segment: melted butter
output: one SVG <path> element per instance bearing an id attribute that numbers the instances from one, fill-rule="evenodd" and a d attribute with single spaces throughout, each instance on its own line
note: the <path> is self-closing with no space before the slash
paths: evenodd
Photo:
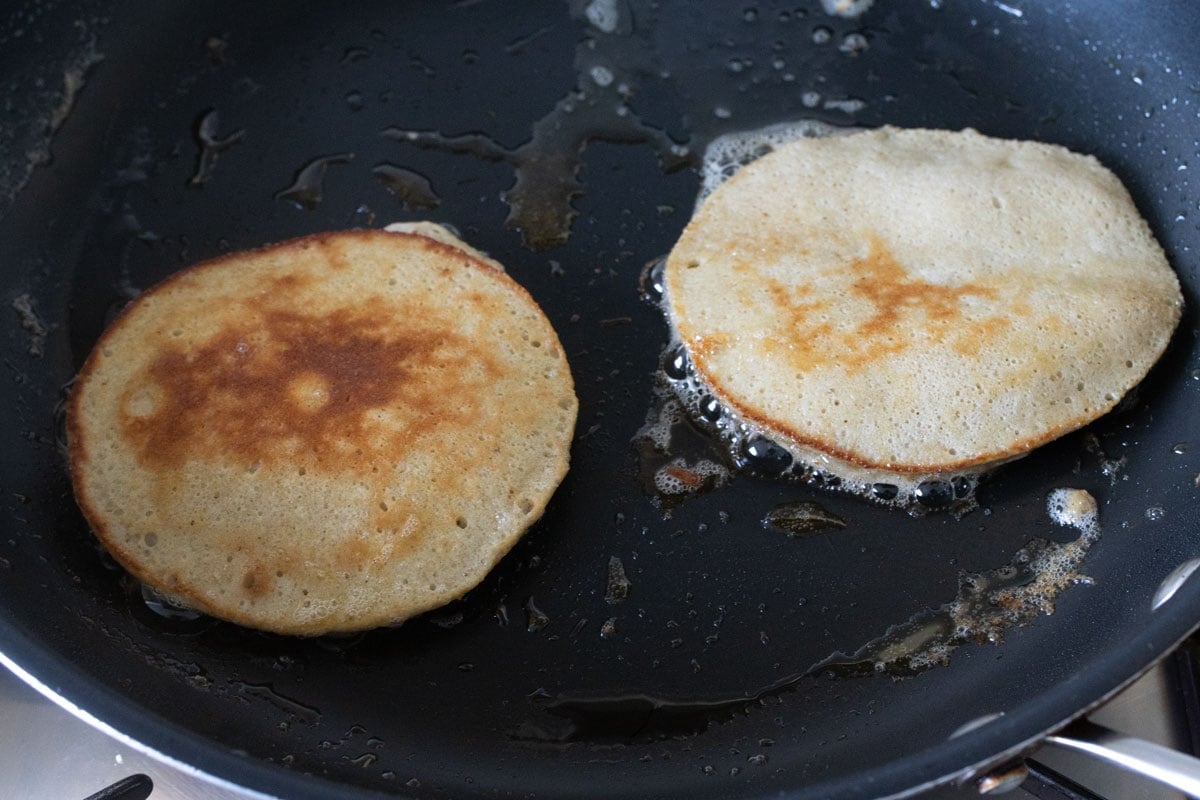
<path id="1" fill-rule="evenodd" d="M 1063 544 L 1040 538 L 1032 539 L 1004 566 L 978 573 L 960 573 L 957 597 L 940 607 L 922 610 L 903 623 L 891 627 L 849 654 L 837 652 L 813 665 L 765 687 L 729 698 L 691 700 L 632 693 L 608 697 L 562 697 L 539 704 L 545 713 L 539 721 L 528 721 L 510 735 L 515 739 L 545 743 L 618 742 L 698 735 L 712 726 L 762 708 L 772 698 L 797 690 L 808 681 L 823 677 L 846 679 L 882 675 L 903 679 L 948 662 L 954 650 L 966 643 L 1000 643 L 1005 630 L 1029 623 L 1039 615 L 1052 613 L 1057 596 L 1068 586 L 1093 582 L 1077 571 L 1089 549 L 1101 536 L 1095 500 L 1085 490 L 1059 489 L 1050 494 L 1046 511 L 1056 523 L 1076 528 L 1080 536 Z"/>
<path id="2" fill-rule="evenodd" d="M 409 130 L 395 127 L 385 130 L 383 136 L 420 147 L 473 156 L 489 161 L 508 163 L 513 168 L 515 181 L 502 197 L 509 208 L 505 225 L 521 233 L 523 244 L 532 250 L 541 251 L 562 245 L 567 241 L 573 220 L 578 214 L 572 202 L 584 192 L 578 177 L 587 145 L 594 139 L 631 144 L 649 143 L 656 149 L 665 170 L 672 171 L 689 163 L 689 151 L 662 132 L 645 125 L 632 112 L 616 113 L 624 101 L 609 96 L 608 87 L 589 82 L 590 88 L 572 93 L 558 103 L 552 111 L 534 124 L 529 141 L 515 148 L 506 148 L 483 134 L 445 136 L 437 132 Z"/>
<path id="3" fill-rule="evenodd" d="M 484 134 L 451 135 L 396 126 L 386 128 L 381 135 L 405 144 L 508 164 L 514 172 L 514 182 L 502 197 L 509 210 L 505 225 L 520 232 L 524 246 L 538 252 L 565 244 L 577 213 L 572 202 L 585 192 L 578 177 L 588 145 L 593 141 L 652 146 L 667 173 L 697 163 L 690 148 L 643 122 L 625 101 L 636 92 L 643 76 L 658 74 L 654 53 L 647 51 L 636 38 L 626 35 L 632 24 L 624 5 L 608 0 L 594 0 L 573 10 L 573 14 L 587 26 L 575 53 L 576 87 L 564 95 L 551 110 L 532 124 L 527 142 L 515 147 L 506 147 Z"/>
<path id="4" fill-rule="evenodd" d="M 979 573 L 960 573 L 958 597 L 940 608 L 922 612 L 848 655 L 837 653 L 809 670 L 844 675 L 878 672 L 899 676 L 914 674 L 948 662 L 952 652 L 966 642 L 1000 642 L 1006 629 L 1026 624 L 1040 614 L 1053 614 L 1055 600 L 1068 585 L 1093 583 L 1092 579 L 1077 572 L 1089 549 L 1101 537 L 1096 501 L 1087 491 L 1076 489 L 1055 489 L 1047 500 L 1047 513 L 1057 524 L 1078 529 L 1080 536 L 1063 544 L 1040 538 L 1031 540 L 1003 567 Z"/>

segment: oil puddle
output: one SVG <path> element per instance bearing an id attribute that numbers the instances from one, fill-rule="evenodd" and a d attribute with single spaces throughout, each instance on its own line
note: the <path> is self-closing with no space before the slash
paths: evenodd
<path id="1" fill-rule="evenodd" d="M 659 739 L 691 736 L 701 733 L 713 723 L 728 719 L 756 703 L 758 698 L 742 698 L 709 702 L 676 701 L 645 695 L 632 695 L 603 698 L 572 698 L 555 700 L 543 706 L 544 712 L 555 719 L 545 726 L 528 721 L 511 735 L 514 739 L 546 743 L 584 741 L 592 742 L 625 741 L 642 738 Z"/>
<path id="2" fill-rule="evenodd" d="M 349 163 L 355 157 L 353 152 L 316 157 L 298 170 L 291 185 L 275 195 L 276 199 L 288 202 L 299 208 L 313 210 L 318 206 L 323 198 L 323 183 L 329 165 Z"/>
<path id="3" fill-rule="evenodd" d="M 793 538 L 831 531 L 844 529 L 847 523 L 844 518 L 827 510 L 819 504 L 811 501 L 796 501 L 778 505 L 769 511 L 762 521 L 764 526 L 781 531 Z"/>
<path id="4" fill-rule="evenodd" d="M 384 136 L 423 148 L 474 156 L 487 161 L 507 163 L 514 169 L 515 181 L 502 197 L 510 209 L 504 225 L 520 232 L 523 244 L 533 251 L 544 251 L 564 244 L 569 237 L 572 222 L 578 213 L 572 202 L 584 192 L 578 177 L 587 145 L 592 141 L 632 144 L 648 143 L 654 146 L 665 171 L 671 172 L 689 164 L 687 148 L 675 143 L 663 132 L 646 126 L 631 112 L 619 113 L 621 101 L 604 92 L 575 91 L 560 101 L 550 113 L 536 122 L 526 143 L 512 149 L 506 148 L 485 135 L 476 133 L 457 136 L 445 136 L 437 132 L 409 130 L 393 127 L 382 132 Z"/>
<path id="5" fill-rule="evenodd" d="M 200 148 L 193 176 L 189 179 L 188 184 L 195 187 L 202 186 L 208 183 L 216 166 L 219 155 L 240 141 L 244 135 L 244 130 L 238 129 L 223 137 L 218 135 L 219 125 L 219 115 L 216 109 L 210 109 L 201 115 L 196 125 L 195 136 Z"/>
<path id="6" fill-rule="evenodd" d="M 286 723 L 298 722 L 310 726 L 316 726 L 321 720 L 322 716 L 319 710 L 282 694 L 277 691 L 269 684 L 258 684 L 239 681 L 231 681 L 230 685 L 240 696 L 266 703 L 284 714 Z"/>
<path id="7" fill-rule="evenodd" d="M 853 679 L 879 675 L 902 680 L 948 663 L 954 650 L 966 643 L 1000 643 L 1006 630 L 1027 624 L 1040 615 L 1052 614 L 1059 594 L 1070 585 L 1093 583 L 1091 579 L 1077 572 L 1085 556 L 1100 536 L 1095 499 L 1083 490 L 1057 489 L 1047 499 L 1047 513 L 1055 523 L 1077 529 L 1080 536 L 1063 544 L 1036 537 L 1019 550 L 1005 566 L 977 573 L 960 572 L 956 598 L 938 608 L 923 610 L 848 654 L 839 652 L 770 685 L 725 698 L 691 700 L 634 693 L 605 697 L 547 697 L 544 693 L 530 697 L 538 713 L 510 732 L 510 738 L 535 744 L 612 743 L 694 736 L 740 715 L 751 714 L 769 700 L 797 689 L 806 681 L 820 679 Z"/>
<path id="8" fill-rule="evenodd" d="M 406 208 L 417 210 L 430 210 L 436 208 L 441 204 L 441 200 L 435 192 L 429 179 L 418 173 L 396 165 L 384 162 L 373 167 L 372 173 L 397 199 Z"/>

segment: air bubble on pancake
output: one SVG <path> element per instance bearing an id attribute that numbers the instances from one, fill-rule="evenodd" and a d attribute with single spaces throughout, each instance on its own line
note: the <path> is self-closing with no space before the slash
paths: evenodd
<path id="1" fill-rule="evenodd" d="M 724 409 L 718 400 L 713 396 L 709 394 L 701 394 L 698 399 L 698 410 L 702 418 L 711 423 L 715 423 L 719 421 L 724 413 Z"/>
<path id="2" fill-rule="evenodd" d="M 871 485 L 871 491 L 874 498 L 884 502 L 889 502 L 895 500 L 899 494 L 899 487 L 893 484 L 882 482 L 877 482 Z"/>

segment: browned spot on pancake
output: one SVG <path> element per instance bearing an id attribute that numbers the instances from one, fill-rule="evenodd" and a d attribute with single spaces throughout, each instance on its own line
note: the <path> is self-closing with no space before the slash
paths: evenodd
<path id="1" fill-rule="evenodd" d="M 788 358 L 802 371 L 832 359 L 825 352 L 833 332 L 833 326 L 827 321 L 810 319 L 813 313 L 829 307 L 830 300 L 807 300 L 811 288 L 802 284 L 789 288 L 777 280 L 769 279 L 765 282 L 767 291 L 775 308 L 783 311 L 789 335 L 768 338 L 762 344 L 770 350 L 786 353 Z"/>
<path id="2" fill-rule="evenodd" d="M 1003 316 L 992 316 L 969 324 L 956 336 L 953 346 L 954 350 L 961 355 L 968 356 L 976 356 L 984 344 L 994 340 L 1007 329 L 1011 326 L 1011 320 Z"/>
<path id="3" fill-rule="evenodd" d="M 896 330 L 903 316 L 920 313 L 925 317 L 927 328 L 939 333 L 963 318 L 960 301 L 966 296 L 995 297 L 995 289 L 975 284 L 948 286 L 932 283 L 913 277 L 897 262 L 877 239 L 871 238 L 867 257 L 850 262 L 847 269 L 859 276 L 850 285 L 851 292 L 870 301 L 875 307 L 874 315 L 858 327 L 857 334 L 867 337 L 876 337 Z"/>
<path id="4" fill-rule="evenodd" d="M 265 281 L 267 292 L 278 294 L 285 294 L 309 285 L 313 282 L 312 276 L 307 274 L 289 273 L 281 275 L 272 275 Z"/>
<path id="5" fill-rule="evenodd" d="M 993 316 L 979 323 L 963 310 L 962 299 L 968 297 L 995 298 L 996 290 L 976 283 L 951 286 L 932 283 L 914 276 L 898 263 L 877 239 L 870 239 L 868 254 L 837 269 L 850 275 L 846 296 L 867 301 L 871 315 L 855 326 L 838 329 L 828 316 L 836 316 L 836 302 L 826 297 L 809 299 L 813 287 L 803 283 L 791 287 L 771 278 L 764 282 L 774 310 L 782 315 L 783 335 L 765 338 L 761 344 L 770 351 L 783 352 L 801 374 L 820 365 L 837 364 L 852 372 L 908 347 L 943 341 L 947 334 L 956 331 L 979 337 L 997 330 L 1002 321 Z"/>
<path id="6" fill-rule="evenodd" d="M 341 239 L 330 236 L 316 238 L 315 243 L 324 256 L 329 266 L 336 271 L 344 269 L 350 266 L 351 262 L 345 251 L 345 242 Z"/>
<path id="7" fill-rule="evenodd" d="M 333 563 L 336 567 L 348 571 L 365 568 L 378 555 L 383 534 L 377 531 L 373 536 L 370 532 L 362 532 L 358 535 L 344 540 L 336 545 L 333 551 Z"/>
<path id="8" fill-rule="evenodd" d="M 376 299 L 358 308 L 311 315 L 277 309 L 239 315 L 243 322 L 190 349 L 165 350 L 131 386 L 129 405 L 144 413 L 144 404 L 132 403 L 132 394 L 153 385 L 155 401 L 148 414 L 123 414 L 121 424 L 142 462 L 153 467 L 177 466 L 190 459 L 264 465 L 315 462 L 325 472 L 369 472 L 373 463 L 393 464 L 415 438 L 439 425 L 471 426 L 478 412 L 479 401 L 501 369 L 492 355 L 451 330 L 422 319 L 421 309 L 401 309 Z"/>
<path id="9" fill-rule="evenodd" d="M 241 587 L 246 595 L 253 598 L 261 598 L 270 593 L 274 582 L 273 575 L 265 565 L 256 562 L 244 573 L 241 583 Z"/>
<path id="10" fill-rule="evenodd" d="M 698 355 L 703 356 L 711 355 L 728 344 L 730 336 L 725 333 L 716 333 L 716 334 L 696 336 L 691 339 L 690 344 L 691 353 Z"/>

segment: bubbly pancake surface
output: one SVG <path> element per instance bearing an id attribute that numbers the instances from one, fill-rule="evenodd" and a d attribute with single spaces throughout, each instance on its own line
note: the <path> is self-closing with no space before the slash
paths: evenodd
<path id="1" fill-rule="evenodd" d="M 577 406 L 569 370 L 553 328 L 528 294 L 500 270 L 452 244 L 413 234 L 361 230 L 312 236 L 207 262 L 174 275 L 134 300 L 100 339 L 74 385 L 67 419 L 75 495 L 93 529 L 114 557 L 142 581 L 191 607 L 247 626 L 303 635 L 363 629 L 396 622 L 457 598 L 478 583 L 543 510 L 565 473 Z"/>
<path id="2" fill-rule="evenodd" d="M 667 313 L 699 379 L 738 417 L 774 438 L 804 462 L 860 484 L 881 481 L 911 486 L 924 479 L 978 471 L 1024 453 L 1105 413 L 1143 376 L 1163 351 L 1178 321 L 1182 303 L 1178 281 L 1121 182 L 1094 159 L 1046 144 L 992 139 L 976 133 L 885 128 L 874 131 L 791 142 L 741 169 L 704 201 L 668 257 L 664 277 Z"/>

